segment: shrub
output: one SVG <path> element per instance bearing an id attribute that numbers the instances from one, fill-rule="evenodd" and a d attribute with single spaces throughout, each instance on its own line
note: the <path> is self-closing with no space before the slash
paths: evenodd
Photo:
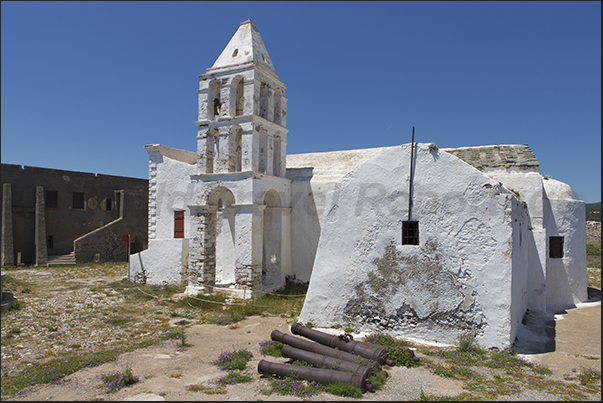
<path id="1" fill-rule="evenodd" d="M 250 376 L 242 374 L 236 371 L 230 371 L 226 376 L 219 379 L 218 382 L 219 385 L 226 385 L 231 384 L 251 382 L 253 380 Z"/>
<path id="2" fill-rule="evenodd" d="M 356 386 L 352 385 L 348 383 L 340 382 L 336 382 L 338 383 L 328 384 L 324 385 L 323 389 L 327 392 L 339 396 L 350 397 L 357 398 L 362 397 L 363 394 L 361 389 Z"/>
<path id="3" fill-rule="evenodd" d="M 479 346 L 475 340 L 474 335 L 465 333 L 459 336 L 458 341 L 457 351 L 469 353 L 480 353 L 484 350 Z"/>
<path id="4" fill-rule="evenodd" d="M 457 373 L 458 371 L 458 376 L 462 378 L 472 378 L 474 377 L 474 373 L 471 369 L 464 367 L 459 367 Z"/>
<path id="5" fill-rule="evenodd" d="M 235 370 L 244 370 L 248 361 L 250 361 L 253 357 L 252 353 L 247 350 L 243 349 L 241 350 L 237 350 L 233 352 L 228 351 L 222 352 L 218 358 L 211 362 L 218 366 L 222 370 L 230 371 Z"/>
<path id="6" fill-rule="evenodd" d="M 275 393 L 280 396 L 284 395 L 288 395 L 295 396 L 302 398 L 307 398 L 313 395 L 319 394 L 323 390 L 316 386 L 311 385 L 307 385 L 304 381 L 294 379 L 290 377 L 285 377 L 287 378 L 274 380 L 271 384 L 271 390 L 265 393 L 270 394 Z"/>
<path id="7" fill-rule="evenodd" d="M 386 375 L 384 373 L 380 372 L 375 372 L 374 374 L 369 377 L 369 381 L 370 381 L 372 385 L 374 390 L 378 390 L 382 388 L 385 383 L 386 379 Z"/>
<path id="8" fill-rule="evenodd" d="M 415 362 L 410 355 L 409 349 L 406 347 L 411 344 L 403 340 L 399 340 L 389 335 L 377 333 L 367 335 L 364 339 L 365 342 L 385 346 L 387 351 L 387 357 L 394 362 L 395 365 L 409 367 L 420 366 L 419 362 Z"/>
<path id="9" fill-rule="evenodd" d="M 594 383 L 598 380 L 599 382 L 601 378 L 601 371 L 595 369 L 587 368 L 583 368 L 581 373 L 578 377 L 582 385 L 586 385 Z"/>
<path id="10" fill-rule="evenodd" d="M 185 389 L 188 391 L 194 392 L 198 392 L 202 391 L 206 394 L 225 394 L 228 392 L 224 389 L 216 389 L 208 387 L 198 384 L 194 385 L 190 385 Z"/>
<path id="11" fill-rule="evenodd" d="M 259 350 L 261 354 L 265 356 L 267 355 L 277 357 L 282 357 L 281 351 L 284 344 L 278 341 L 267 340 L 269 341 L 263 341 L 259 343 L 260 347 Z"/>
<path id="12" fill-rule="evenodd" d="M 454 377 L 455 375 L 455 368 L 451 366 L 440 364 L 435 364 L 434 366 L 433 364 L 431 371 L 435 374 L 444 377 Z"/>
<path id="13" fill-rule="evenodd" d="M 414 361 L 410 355 L 409 349 L 401 347 L 389 346 L 391 347 L 387 347 L 387 358 L 395 363 L 393 364 L 397 366 L 413 367 L 420 366 L 419 362 Z"/>
<path id="14" fill-rule="evenodd" d="M 112 373 L 104 374 L 100 377 L 107 388 L 108 388 L 107 393 L 113 393 L 125 387 L 127 387 L 139 382 L 139 376 L 133 376 L 131 366 L 128 364 L 123 372 L 119 371 Z"/>
<path id="15" fill-rule="evenodd" d="M 389 335 L 378 333 L 368 334 L 364 339 L 364 342 L 368 342 L 374 344 L 386 346 L 401 347 L 406 347 L 410 346 L 410 343 L 403 340 L 399 340 Z"/>
<path id="16" fill-rule="evenodd" d="M 207 321 L 207 323 L 220 325 L 223 326 L 229 325 L 240 321 L 246 318 L 243 313 L 238 313 L 232 312 L 230 313 L 221 313 L 216 315 L 212 315 Z"/>

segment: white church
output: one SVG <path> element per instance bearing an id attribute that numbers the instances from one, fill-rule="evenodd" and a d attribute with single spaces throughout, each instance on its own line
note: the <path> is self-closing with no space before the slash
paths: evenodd
<path id="1" fill-rule="evenodd" d="M 255 24 L 249 20 L 243 22 L 212 67 L 200 76 L 196 153 L 156 144 L 144 146 L 149 155 L 149 248 L 130 257 L 131 277 L 149 284 L 183 284 L 189 293 L 226 291 L 236 296 L 256 297 L 283 287 L 287 279 L 310 283 L 299 321 L 324 328 L 352 325 L 361 331 L 383 331 L 390 334 L 451 343 L 464 333 L 472 332 L 483 347 L 511 347 L 526 310 L 556 311 L 587 300 L 585 202 L 574 199 L 569 185 L 540 175 L 538 161 L 527 145 L 502 145 L 441 149 L 434 144 L 412 142 L 398 146 L 344 151 L 287 155 L 287 109 L 286 86 L 280 80 Z"/>

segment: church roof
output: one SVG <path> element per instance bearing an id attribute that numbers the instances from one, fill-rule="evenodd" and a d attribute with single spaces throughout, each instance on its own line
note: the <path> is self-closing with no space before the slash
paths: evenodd
<path id="1" fill-rule="evenodd" d="M 506 168 L 513 167 L 538 169 L 539 165 L 538 161 L 528 145 L 492 145 L 488 146 L 478 146 L 458 148 L 440 148 L 440 150 L 453 155 L 478 169 L 491 168 Z M 395 146 L 373 148 L 301 154 L 288 154 L 286 158 L 286 165 L 288 169 L 294 168 L 313 167 L 314 176 L 319 174 L 323 175 L 341 177 L 347 172 L 377 155 Z"/>
<path id="2" fill-rule="evenodd" d="M 288 154 L 286 157 L 286 164 L 287 168 L 292 168 L 313 167 L 315 171 L 325 172 L 338 171 L 346 172 L 392 147 L 379 147 L 375 148 L 345 150 L 299 154 Z"/>
<path id="3" fill-rule="evenodd" d="M 539 162 L 531 150 L 528 145 L 494 145 L 490 146 L 481 146 L 458 148 L 443 148 L 442 150 L 451 154 L 479 169 L 486 168 L 513 167 L 519 167 L 523 168 L 530 167 L 539 167 Z"/>
<path id="4" fill-rule="evenodd" d="M 246 63 L 251 62 L 264 67 L 275 73 L 274 67 L 255 23 L 248 19 L 248 20 L 242 23 L 212 67 L 212 69 L 234 66 Z"/>

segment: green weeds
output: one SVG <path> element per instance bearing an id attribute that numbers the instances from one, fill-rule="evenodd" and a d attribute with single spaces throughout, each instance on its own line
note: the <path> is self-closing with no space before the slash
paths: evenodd
<path id="1" fill-rule="evenodd" d="M 234 352 L 228 351 L 222 352 L 216 360 L 212 361 L 212 364 L 216 365 L 222 370 L 230 371 L 235 370 L 243 370 L 246 368 L 247 362 L 251 360 L 253 357 L 252 353 L 245 349 L 235 350 Z"/>
<path id="2" fill-rule="evenodd" d="M 408 346 L 411 344 L 405 341 L 397 339 L 389 335 L 378 333 L 368 334 L 363 340 L 370 343 L 384 346 L 387 351 L 387 357 L 395 363 L 393 365 L 409 367 L 415 367 L 421 365 L 420 363 L 413 360 Z"/>
<path id="3" fill-rule="evenodd" d="M 601 380 L 601 371 L 595 369 L 587 368 L 583 368 L 582 371 L 578 377 L 579 380 L 582 385 L 591 385 L 596 383 Z"/>
<path id="4" fill-rule="evenodd" d="M 372 385 L 374 390 L 380 390 L 384 386 L 386 379 L 387 379 L 385 374 L 381 372 L 375 372 L 374 374 L 369 377 L 369 382 L 370 381 Z"/>
<path id="5" fill-rule="evenodd" d="M 284 344 L 278 341 L 269 340 L 263 341 L 259 343 L 259 351 L 262 355 L 266 356 L 267 355 L 277 357 L 282 357 L 281 351 Z"/>
<path id="6" fill-rule="evenodd" d="M 218 394 L 226 394 L 228 390 L 221 388 L 217 389 L 198 384 L 194 384 L 196 385 L 189 385 L 186 389 L 187 391 L 196 392 L 203 392 L 206 394 L 211 394 L 209 395 Z"/>
<path id="7" fill-rule="evenodd" d="M 127 364 L 123 372 L 122 371 L 118 371 L 111 373 L 101 375 L 101 379 L 103 383 L 107 388 L 107 393 L 114 393 L 121 389 L 132 385 L 139 382 L 139 377 L 132 374 L 131 366 Z"/>
<path id="8" fill-rule="evenodd" d="M 18 327 L 12 327 L 7 331 L 6 338 L 11 338 L 17 335 L 21 334 L 21 329 Z"/>
<path id="9" fill-rule="evenodd" d="M 211 324 L 216 324 L 222 326 L 230 325 L 242 321 L 245 317 L 244 313 L 233 312 L 223 313 L 219 313 L 213 312 L 205 322 Z"/>
<path id="10" fill-rule="evenodd" d="M 230 371 L 227 375 L 219 379 L 217 383 L 222 386 L 239 383 L 245 383 L 250 382 L 253 380 L 250 376 L 239 373 L 241 372 L 234 371 Z"/>
<path id="11" fill-rule="evenodd" d="M 326 392 L 334 395 L 346 397 L 358 398 L 362 397 L 363 393 L 361 389 L 351 384 L 342 382 L 335 383 L 323 385 L 319 387 Z"/>
<path id="12" fill-rule="evenodd" d="M 270 389 L 260 392 L 266 395 L 276 394 L 278 396 L 294 396 L 302 398 L 308 398 L 314 395 L 320 394 L 323 390 L 316 385 L 308 383 L 302 380 L 298 380 L 292 377 L 286 377 L 284 378 L 271 380 Z"/>
<path id="13" fill-rule="evenodd" d="M 103 351 L 86 354 L 76 353 L 79 355 L 68 356 L 46 360 L 35 365 L 27 368 L 13 376 L 6 376 L 3 372 L 1 382 L 1 393 L 2 397 L 14 395 L 26 387 L 41 384 L 51 383 L 60 384 L 64 382 L 66 376 L 86 367 L 94 367 L 115 360 L 120 354 L 140 348 L 144 348 L 164 340 L 171 339 L 177 335 L 169 330 L 160 334 L 156 337 L 108 351 Z"/>

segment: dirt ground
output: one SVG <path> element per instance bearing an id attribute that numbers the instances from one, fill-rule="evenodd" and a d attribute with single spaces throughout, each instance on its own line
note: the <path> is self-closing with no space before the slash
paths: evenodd
<path id="1" fill-rule="evenodd" d="M 184 351 L 177 351 L 177 341 L 166 341 L 150 347 L 123 354 L 118 360 L 95 367 L 81 370 L 67 377 L 69 381 L 58 385 L 51 384 L 32 387 L 13 400 L 197 400 L 283 400 L 283 396 L 261 394 L 262 389 L 267 389 L 267 383 L 256 370 L 260 358 L 275 362 L 286 362 L 285 358 L 262 357 L 259 351 L 259 342 L 270 339 L 270 333 L 275 329 L 285 333 L 290 333 L 286 318 L 253 316 L 230 327 L 214 325 L 188 325 L 185 330 L 185 343 L 193 345 Z M 593 301 L 556 316 L 554 322 L 544 329 L 542 320 L 533 330 L 545 339 L 540 339 L 535 334 L 533 348 L 550 349 L 552 339 L 554 351 L 526 355 L 530 360 L 548 366 L 553 372 L 551 379 L 562 379 L 563 375 L 580 370 L 584 365 L 601 370 L 600 352 L 601 348 L 601 310 L 600 301 Z M 390 376 L 384 389 L 372 393 L 366 392 L 362 398 L 353 400 L 411 400 L 420 398 L 421 393 L 453 396 L 463 392 L 463 381 L 444 378 L 431 373 L 424 367 L 413 368 L 395 367 L 388 370 Z M 188 385 L 210 385 L 226 374 L 211 363 L 224 350 L 247 349 L 255 355 L 244 372 L 254 378 L 252 382 L 227 386 L 226 394 L 211 394 L 187 391 Z M 133 374 L 140 376 L 141 382 L 112 394 L 108 394 L 100 387 L 102 374 L 125 369 L 125 365 L 131 365 Z M 509 400 L 559 400 L 557 396 L 527 390 L 516 395 L 508 396 Z M 350 400 L 325 393 L 304 399 L 286 395 L 286 400 Z M 183 318 L 175 318 L 172 323 L 180 322 Z M 523 346 L 526 351 L 530 348 L 529 342 Z M 600 395 L 591 400 L 600 400 Z"/>
<path id="2" fill-rule="evenodd" d="M 186 349 L 179 351 L 180 340 L 170 340 L 120 355 L 117 360 L 85 368 L 65 377 L 64 383 L 30 386 L 10 399 L 3 396 L 2 400 L 58 400 L 67 401 L 90 400 L 269 400 L 351 400 L 325 393 L 306 398 L 263 394 L 269 387 L 267 379 L 262 377 L 256 369 L 261 358 L 274 362 L 286 362 L 285 358 L 263 357 L 259 351 L 259 343 L 270 339 L 270 333 L 275 330 L 290 334 L 289 325 L 292 319 L 278 316 L 254 316 L 228 326 L 209 324 L 201 325 L 182 310 L 176 318 L 169 315 L 171 309 L 152 298 L 148 300 L 128 300 L 125 294 L 105 287 L 109 283 L 122 279 L 128 268 L 122 264 L 114 266 L 89 266 L 84 271 L 81 267 L 26 268 L 8 272 L 14 280 L 9 285 L 23 307 L 2 317 L 2 377 L 44 361 L 45 357 L 58 356 L 96 349 L 118 348 L 123 341 L 151 336 L 165 327 L 167 322 L 175 328 L 184 327 Z M 599 289 L 589 288 L 589 300 L 576 308 L 554 314 L 533 315 L 519 330 L 514 348 L 523 358 L 553 370 L 547 379 L 566 382 L 567 378 L 576 376 L 584 367 L 601 371 L 601 293 Z M 419 400 L 422 395 L 455 396 L 465 391 L 466 380 L 445 378 L 431 373 L 426 366 L 412 368 L 399 367 L 387 368 L 389 377 L 383 388 L 373 393 L 367 391 L 359 400 Z M 193 384 L 212 389 L 218 388 L 216 382 L 227 374 L 212 363 L 224 351 L 233 351 L 245 348 L 254 355 L 244 373 L 252 378 L 253 382 L 228 385 L 223 395 L 187 390 Z M 131 365 L 132 373 L 140 378 L 140 382 L 111 394 L 107 393 L 101 378 L 103 374 L 122 370 Z M 516 394 L 497 396 L 502 400 L 561 400 L 562 396 L 527 388 Z M 131 318 L 119 327 L 106 324 L 115 318 Z M 584 399 L 600 401 L 600 390 L 598 394 Z M 19 333 L 10 334 L 13 328 L 19 328 Z"/>

